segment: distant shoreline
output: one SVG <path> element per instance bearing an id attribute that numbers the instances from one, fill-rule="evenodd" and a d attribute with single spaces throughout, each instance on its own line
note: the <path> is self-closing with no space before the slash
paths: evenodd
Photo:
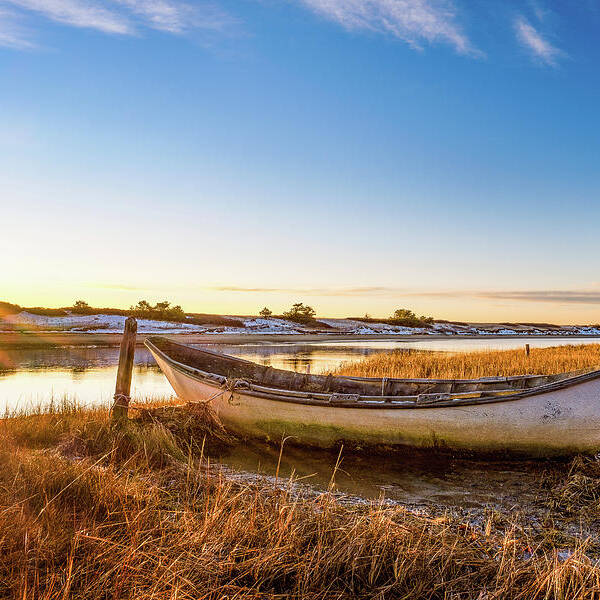
<path id="1" fill-rule="evenodd" d="M 600 344 L 600 336 L 580 334 L 575 335 L 547 334 L 542 335 L 510 334 L 469 335 L 462 334 L 444 335 L 428 335 L 416 334 L 412 335 L 396 334 L 354 334 L 332 333 L 310 334 L 213 334 L 191 333 L 165 333 L 160 335 L 171 338 L 182 343 L 195 344 L 241 344 L 257 342 L 286 342 L 309 343 L 323 341 L 335 342 L 354 341 L 373 341 L 377 340 L 404 341 L 484 339 L 521 339 L 525 341 L 540 339 L 598 339 Z M 90 346 L 119 347 L 122 333 L 40 332 L 31 332 L 0 332 L 0 348 L 41 348 L 71 346 Z M 141 347 L 148 336 L 158 334 L 139 333 L 136 344 Z"/>

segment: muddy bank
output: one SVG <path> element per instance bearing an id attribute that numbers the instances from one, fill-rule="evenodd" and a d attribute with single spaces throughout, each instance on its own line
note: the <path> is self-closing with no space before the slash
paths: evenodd
<path id="1" fill-rule="evenodd" d="M 567 556 L 581 543 L 586 542 L 590 556 L 600 557 L 600 467 L 597 460 L 579 457 L 570 461 L 498 461 L 490 463 L 480 460 L 421 456 L 415 459 L 403 456 L 401 462 L 393 456 L 387 458 L 364 455 L 345 455 L 288 447 L 280 455 L 278 447 L 238 442 L 213 454 L 214 469 L 223 469 L 223 475 L 229 480 L 261 487 L 287 489 L 300 498 L 314 497 L 327 491 L 335 496 L 338 502 L 350 507 L 366 505 L 375 501 L 383 506 L 398 507 L 434 518 L 447 518 L 464 523 L 483 533 L 491 527 L 498 531 L 516 531 L 543 546 L 556 546 Z"/>

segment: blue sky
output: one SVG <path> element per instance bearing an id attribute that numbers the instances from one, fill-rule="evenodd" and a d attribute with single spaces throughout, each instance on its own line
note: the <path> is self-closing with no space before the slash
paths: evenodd
<path id="1" fill-rule="evenodd" d="M 400 305 L 445 319 L 600 322 L 600 227 L 600 70 L 600 3 L 395 0 L 216 0 L 210 3 L 174 0 L 0 0 L 0 187 L 3 269 L 0 297 L 23 304 L 67 305 L 80 296 L 93 304 L 127 306 L 141 298 L 174 300 L 188 310 L 251 313 L 266 305 L 278 311 L 299 299 L 313 305 L 322 316 L 386 315 Z"/>

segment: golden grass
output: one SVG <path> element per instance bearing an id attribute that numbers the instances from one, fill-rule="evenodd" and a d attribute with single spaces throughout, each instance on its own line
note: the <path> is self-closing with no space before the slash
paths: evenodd
<path id="1" fill-rule="evenodd" d="M 446 352 L 398 351 L 374 355 L 357 362 L 344 363 L 333 374 L 338 375 L 373 377 L 419 378 L 463 378 L 467 379 L 489 376 L 505 376 L 527 374 L 550 374 L 587 369 L 600 368 L 600 344 L 572 345 L 544 348 L 532 348 L 528 357 L 524 349 L 493 351 L 462 352 L 452 353 Z"/>
<path id="2" fill-rule="evenodd" d="M 283 489 L 234 482 L 207 464 L 206 454 L 221 434 L 211 437 L 212 422 L 184 416 L 178 421 L 174 408 L 169 408 L 166 426 L 155 411 L 117 431 L 111 425 L 105 410 L 88 411 L 62 408 L 59 412 L 19 415 L 0 421 L 0 598 L 26 599 L 139 599 L 262 598 L 319 599 L 323 598 L 492 599 L 592 598 L 600 589 L 600 567 L 586 555 L 586 544 L 579 544 L 568 559 L 562 560 L 554 546 L 537 546 L 517 530 L 496 531 L 491 521 L 481 532 L 447 518 L 432 518 L 376 503 L 353 508 L 341 505 L 330 492 L 303 498 L 294 493 L 291 485 Z"/>

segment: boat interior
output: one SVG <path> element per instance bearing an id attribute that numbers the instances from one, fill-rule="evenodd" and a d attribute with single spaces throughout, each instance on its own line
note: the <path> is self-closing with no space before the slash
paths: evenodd
<path id="1" fill-rule="evenodd" d="M 337 394 L 345 401 L 350 395 L 392 401 L 401 399 L 426 403 L 460 399 L 487 398 L 517 394 L 540 387 L 567 381 L 583 374 L 597 373 L 600 377 L 600 372 L 581 371 L 548 375 L 525 375 L 505 377 L 489 377 L 477 379 L 425 379 L 367 378 L 301 373 L 269 367 L 228 355 L 177 343 L 164 337 L 151 336 L 146 343 L 188 371 L 198 372 L 232 380 L 243 380 L 254 388 L 272 391 L 278 390 L 318 396 Z"/>

